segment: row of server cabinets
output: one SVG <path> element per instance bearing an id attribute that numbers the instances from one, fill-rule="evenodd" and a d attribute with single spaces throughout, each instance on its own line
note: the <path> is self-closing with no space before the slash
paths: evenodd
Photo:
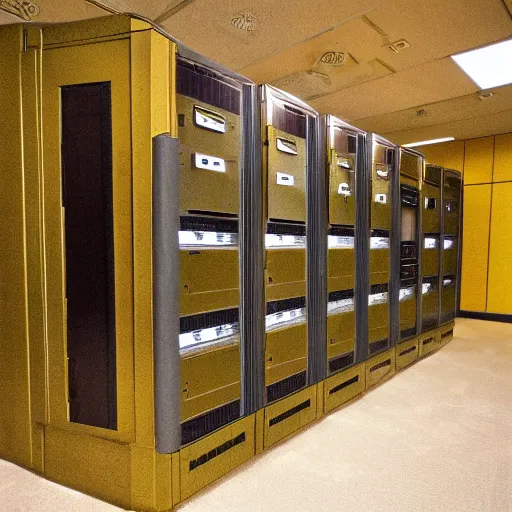
<path id="1" fill-rule="evenodd" d="M 29 62 L 24 92 L 41 88 L 41 152 L 44 171 L 43 209 L 48 349 L 49 400 L 50 416 L 39 421 L 49 425 L 45 455 L 51 478 L 80 486 L 79 459 L 63 473 L 48 461 L 72 459 L 75 439 L 61 437 L 74 425 L 87 426 L 79 433 L 124 442 L 134 433 L 133 421 L 155 430 L 149 434 L 140 427 L 136 439 L 154 439 L 157 454 L 183 453 L 194 442 L 252 415 L 265 414 L 265 447 L 293 430 L 317 417 L 316 384 L 337 375 L 342 377 L 325 390 L 327 401 L 352 389 L 365 390 L 362 363 L 372 359 L 369 378 L 375 381 L 395 369 L 395 346 L 404 346 L 396 355 L 409 361 L 434 338 L 421 335 L 455 319 L 460 246 L 461 175 L 457 172 L 425 164 L 422 154 L 397 146 L 380 136 L 360 130 L 331 115 L 320 115 L 304 102 L 269 85 L 259 86 L 175 43 L 145 21 L 113 18 L 81 24 L 27 30 L 24 61 Z M 207 462 L 245 442 L 246 432 L 235 434 L 200 456 L 186 458 L 186 471 L 192 481 Z M 135 350 L 127 341 L 133 323 Z M 152 104 L 161 89 L 162 109 Z M 153 85 L 165 68 L 169 78 Z M 90 44 L 80 42 L 91 32 Z M 29 70 L 39 65 L 39 76 Z"/>
<path id="2" fill-rule="evenodd" d="M 261 111 L 261 132 L 247 141 L 243 134 L 244 101 L 243 90 L 220 75 L 178 59 L 177 84 L 181 181 L 179 248 L 181 271 L 180 350 L 181 444 L 189 443 L 238 418 L 245 411 L 264 407 L 455 318 L 456 307 L 461 176 L 456 172 L 424 164 L 423 155 L 395 145 L 377 135 L 365 133 L 330 115 L 320 116 L 298 99 L 267 85 L 258 90 L 258 107 Z M 261 153 L 261 183 L 248 176 L 238 156 L 246 151 Z M 244 319 L 239 300 L 248 300 L 252 316 Z M 243 228 L 252 229 L 250 245 L 242 245 Z M 245 198 L 240 182 L 244 180 L 253 184 Z M 245 296 L 240 293 L 240 279 L 246 279 Z M 244 346 L 244 333 L 251 337 L 251 347 Z M 239 273 L 245 260 L 249 274 Z M 215 99 L 211 91 L 221 92 Z"/>

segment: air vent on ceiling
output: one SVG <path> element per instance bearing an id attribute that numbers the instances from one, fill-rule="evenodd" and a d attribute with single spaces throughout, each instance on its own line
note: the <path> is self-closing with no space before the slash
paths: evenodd
<path id="1" fill-rule="evenodd" d="M 258 20 L 254 13 L 247 10 L 243 10 L 236 13 L 232 16 L 231 21 L 231 25 L 235 28 L 243 32 L 252 33 L 256 28 Z"/>
<path id="2" fill-rule="evenodd" d="M 404 39 L 400 39 L 389 45 L 388 46 L 389 49 L 395 53 L 399 53 L 405 49 L 410 47 L 410 44 Z"/>
<path id="3" fill-rule="evenodd" d="M 29 21 L 38 14 L 40 9 L 36 4 L 31 1 L 27 0 L 0 0 L 0 10 L 6 12 L 26 21 Z"/>
<path id="4" fill-rule="evenodd" d="M 483 92 L 479 94 L 478 93 L 478 97 L 481 99 L 479 100 L 488 100 L 495 96 L 493 92 Z"/>
<path id="5" fill-rule="evenodd" d="M 317 62 L 315 66 L 319 64 L 323 64 L 331 66 L 340 66 L 346 64 L 350 57 L 347 51 L 326 51 Z"/>

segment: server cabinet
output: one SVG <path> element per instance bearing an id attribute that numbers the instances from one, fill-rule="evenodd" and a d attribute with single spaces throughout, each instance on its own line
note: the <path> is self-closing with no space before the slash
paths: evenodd
<path id="1" fill-rule="evenodd" d="M 389 347 L 390 341 L 390 241 L 392 234 L 392 223 L 393 177 L 396 170 L 396 156 L 397 148 L 390 142 L 372 133 L 371 140 L 372 156 L 368 159 L 369 167 L 369 196 L 370 200 L 369 217 L 370 240 L 369 247 L 369 278 L 368 311 L 368 354 L 372 355 Z"/>
<path id="2" fill-rule="evenodd" d="M 261 86 L 262 112 L 263 161 L 265 192 L 264 210 L 266 214 L 265 243 L 265 298 L 266 302 L 265 351 L 265 383 L 267 404 L 307 386 L 308 355 L 307 290 L 306 280 L 307 276 L 307 175 L 309 146 L 307 139 L 310 119 L 317 120 L 317 114 L 299 100 L 270 86 Z"/>
<path id="3" fill-rule="evenodd" d="M 358 171 L 363 162 L 359 155 L 365 140 L 365 133 L 354 128 L 333 116 L 325 116 L 325 124 L 327 159 L 326 158 L 327 226 L 327 349 L 328 374 L 332 374 L 349 366 L 355 362 L 356 322 L 355 296 L 356 280 L 355 251 L 356 209 L 356 191 Z"/>
<path id="4" fill-rule="evenodd" d="M 241 405 L 240 280 L 240 217 L 243 204 L 241 197 L 242 166 L 244 138 L 243 117 L 249 115 L 244 110 L 244 84 L 198 62 L 178 56 L 176 64 L 176 108 L 178 129 L 180 169 L 180 223 L 179 238 L 181 285 L 180 332 L 179 339 L 181 360 L 180 385 L 181 401 L 182 444 L 189 443 L 240 417 L 242 410 Z"/>
<path id="5" fill-rule="evenodd" d="M 442 219 L 441 269 L 441 278 L 440 285 L 441 301 L 439 321 L 441 325 L 451 321 L 455 318 L 456 312 L 458 282 L 460 273 L 459 269 L 460 253 L 460 229 L 462 182 L 461 174 L 457 171 L 444 169 L 442 181 L 442 202 L 443 206 Z"/>
<path id="6" fill-rule="evenodd" d="M 441 243 L 441 186 L 443 168 L 428 164 L 425 168 L 423 178 L 421 198 L 422 218 L 422 250 L 421 257 L 422 261 L 421 268 L 422 283 L 421 320 L 421 331 L 424 332 L 438 325 L 440 292 L 439 287 Z"/>
<path id="7" fill-rule="evenodd" d="M 399 295 L 399 334 L 398 341 L 402 341 L 417 335 L 419 294 L 419 265 L 421 257 L 420 252 L 420 228 L 421 224 L 420 211 L 420 196 L 421 178 L 423 174 L 424 160 L 423 155 L 411 150 L 400 148 L 400 155 L 400 272 Z"/>

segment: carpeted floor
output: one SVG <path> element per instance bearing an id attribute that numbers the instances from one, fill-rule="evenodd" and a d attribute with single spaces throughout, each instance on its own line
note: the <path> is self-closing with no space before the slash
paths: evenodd
<path id="1" fill-rule="evenodd" d="M 209 511 L 228 512 L 234 511 L 395 512 L 503 512 L 512 511 L 512 325 L 463 319 L 458 319 L 454 340 L 441 350 L 409 368 L 355 402 L 331 414 L 304 431 L 253 460 L 180 506 L 179 512 Z M 105 512 L 119 509 L 46 481 L 13 465 L 0 461 L 0 511 Z"/>

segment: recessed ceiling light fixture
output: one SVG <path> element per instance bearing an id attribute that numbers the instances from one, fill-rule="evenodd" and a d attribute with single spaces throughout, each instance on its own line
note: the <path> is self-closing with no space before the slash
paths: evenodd
<path id="1" fill-rule="evenodd" d="M 512 83 L 512 40 L 508 40 L 496 44 L 452 56 L 452 58 L 471 79 L 482 89 L 486 89 Z"/>
<path id="2" fill-rule="evenodd" d="M 452 141 L 456 139 L 453 137 L 445 137 L 443 138 L 428 140 L 417 142 L 405 144 L 401 145 L 404 147 L 410 147 L 408 148 L 414 147 L 433 144 L 444 142 Z"/>

